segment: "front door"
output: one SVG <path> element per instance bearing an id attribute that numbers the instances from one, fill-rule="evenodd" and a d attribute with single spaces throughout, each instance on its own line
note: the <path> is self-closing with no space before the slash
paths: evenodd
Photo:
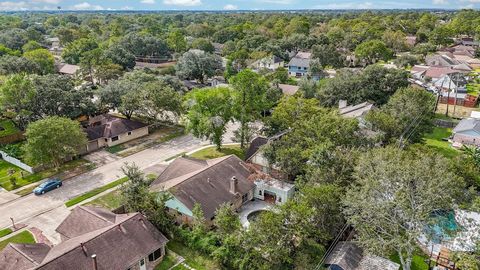
<path id="1" fill-rule="evenodd" d="M 146 270 L 146 263 L 145 258 L 142 258 L 139 263 L 140 269 L 141 270 Z"/>

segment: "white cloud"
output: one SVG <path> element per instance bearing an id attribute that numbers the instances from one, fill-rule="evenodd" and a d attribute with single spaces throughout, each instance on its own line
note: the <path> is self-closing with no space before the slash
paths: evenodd
<path id="1" fill-rule="evenodd" d="M 433 4 L 438 5 L 444 5 L 448 4 L 448 1 L 446 0 L 432 0 Z"/>
<path id="2" fill-rule="evenodd" d="M 237 10 L 238 8 L 238 6 L 232 4 L 228 4 L 224 6 L 223 9 L 226 10 Z"/>
<path id="3" fill-rule="evenodd" d="M 87 2 L 84 2 L 73 6 L 72 9 L 77 10 L 103 10 L 104 8 L 102 6 L 98 5 L 93 5 Z"/>
<path id="4" fill-rule="evenodd" d="M 52 4 L 58 4 L 62 1 L 60 0 L 32 0 L 33 3 L 37 3 Z"/>
<path id="5" fill-rule="evenodd" d="M 315 8 L 322 9 L 373 9 L 375 8 L 372 2 L 365 2 L 361 3 L 353 2 L 348 2 L 346 3 L 333 3 L 325 5 L 319 5 L 315 6 Z"/>
<path id="6" fill-rule="evenodd" d="M 142 0 L 141 3 L 146 4 L 155 4 L 155 0 Z"/>
<path id="7" fill-rule="evenodd" d="M 293 2 L 293 0 L 260 0 L 260 2 L 275 4 L 280 4 L 285 5 L 292 4 Z"/>
<path id="8" fill-rule="evenodd" d="M 28 5 L 26 2 L 22 1 L 18 2 L 4 1 L 5 2 L 0 2 L 0 11 L 11 11 L 26 10 L 28 9 Z"/>
<path id="9" fill-rule="evenodd" d="M 167 5 L 187 6 L 197 6 L 202 4 L 201 0 L 164 0 L 164 2 L 163 3 Z"/>

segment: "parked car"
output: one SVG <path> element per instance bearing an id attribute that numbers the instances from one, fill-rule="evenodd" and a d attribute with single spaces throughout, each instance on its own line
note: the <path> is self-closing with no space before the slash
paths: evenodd
<path id="1" fill-rule="evenodd" d="M 59 179 L 48 179 L 33 190 L 33 193 L 37 195 L 43 194 L 54 189 L 58 188 L 62 186 L 62 181 Z"/>

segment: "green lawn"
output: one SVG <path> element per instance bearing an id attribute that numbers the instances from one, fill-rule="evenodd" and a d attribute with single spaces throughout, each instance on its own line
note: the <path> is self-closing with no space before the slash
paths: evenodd
<path id="1" fill-rule="evenodd" d="M 435 127 L 432 132 L 425 135 L 424 138 L 424 143 L 429 147 L 444 155 L 444 156 L 448 158 L 452 158 L 460 154 L 460 151 L 454 149 L 448 141 L 441 140 L 444 138 L 447 138 L 452 134 L 452 130 L 449 128 L 445 128 Z"/>
<path id="2" fill-rule="evenodd" d="M 167 244 L 167 248 L 171 250 L 177 254 L 185 258 L 185 263 L 197 270 L 209 270 L 220 269 L 217 263 L 207 256 L 202 254 L 197 251 L 190 248 L 184 245 L 180 242 L 176 240 L 170 240 Z M 183 268 L 174 268 L 177 269 L 185 269 Z"/>
<path id="3" fill-rule="evenodd" d="M 0 251 L 5 248 L 8 244 L 9 243 L 28 243 L 32 244 L 35 243 L 35 240 L 33 236 L 29 231 L 26 230 L 5 240 L 0 242 Z"/>
<path id="4" fill-rule="evenodd" d="M 68 207 L 70 207 L 90 198 L 103 192 L 107 190 L 117 186 L 129 180 L 126 176 L 115 181 L 101 187 L 93 189 L 93 190 L 71 199 L 64 204 Z"/>
<path id="5" fill-rule="evenodd" d="M 0 230 L 0 237 L 3 237 L 13 232 L 12 231 L 10 228 L 7 228 L 5 229 Z"/>
<path id="6" fill-rule="evenodd" d="M 43 179 L 58 175 L 84 166 L 81 172 L 89 170 L 87 169 L 89 162 L 83 159 L 76 159 L 61 165 L 57 172 L 54 168 L 47 169 L 33 174 L 31 174 L 21 169 L 2 160 L 0 160 L 0 185 L 7 190 L 11 190 L 33 183 L 37 182 Z M 15 174 L 17 181 L 17 187 L 12 186 L 8 173 L 8 169 L 15 170 Z M 21 176 L 21 171 L 23 172 L 24 177 Z"/>
<path id="7" fill-rule="evenodd" d="M 168 253 L 168 250 L 166 255 L 160 264 L 156 266 L 154 270 L 167 270 L 171 268 L 177 261 L 174 255 Z"/>
<path id="8" fill-rule="evenodd" d="M 16 126 L 12 120 L 0 120 L 0 126 L 1 128 L 0 133 L 0 137 L 11 135 L 16 133 L 20 131 Z"/>
<path id="9" fill-rule="evenodd" d="M 110 153 L 114 154 L 119 152 L 126 149 L 125 148 L 122 144 L 118 144 L 120 145 L 117 145 L 106 148 L 106 152 L 107 151 Z"/>
<path id="10" fill-rule="evenodd" d="M 426 262 L 428 259 L 428 257 L 423 254 L 419 252 L 413 256 L 412 264 L 411 266 L 411 270 L 428 270 L 428 263 Z M 390 258 L 389 259 L 396 263 L 400 264 L 400 260 L 398 254 L 397 254 L 390 256 Z M 403 270 L 401 266 L 399 270 Z"/>
<path id="11" fill-rule="evenodd" d="M 191 157 L 201 159 L 211 159 L 221 157 L 228 155 L 234 154 L 243 160 L 244 159 L 245 155 L 244 151 L 240 148 L 240 145 L 228 145 L 226 146 L 222 146 L 221 150 L 219 152 L 216 148 L 216 146 L 209 147 L 193 153 L 189 156 Z"/>
<path id="12" fill-rule="evenodd" d="M 119 190 L 115 190 L 93 200 L 85 204 L 95 206 L 106 208 L 112 210 L 119 208 L 121 205 L 121 201 L 120 192 Z"/>

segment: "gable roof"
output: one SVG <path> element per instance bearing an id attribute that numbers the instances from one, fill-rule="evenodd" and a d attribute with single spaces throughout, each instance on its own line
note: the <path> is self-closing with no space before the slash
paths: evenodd
<path id="1" fill-rule="evenodd" d="M 472 118 L 468 118 L 466 119 L 462 119 L 453 130 L 453 133 L 455 133 L 467 131 L 474 131 L 480 135 L 480 119 Z"/>
<path id="2" fill-rule="evenodd" d="M 1 252 L 0 256 L 9 256 L 16 247 L 21 250 L 16 252 L 16 258 L 23 254 L 27 254 L 21 264 L 15 263 L 15 270 L 38 269 L 44 270 L 71 269 L 91 269 L 93 261 L 91 257 L 94 253 L 97 257 L 98 269 L 126 269 L 136 263 L 142 258 L 168 243 L 167 238 L 160 232 L 140 213 L 135 213 L 120 215 L 113 214 L 107 210 L 91 207 L 76 207 L 66 220 L 79 222 L 77 224 L 69 223 L 70 226 L 81 227 L 90 223 L 81 219 L 94 220 L 95 226 L 89 226 L 88 232 L 73 237 L 51 248 L 43 244 L 32 244 L 28 245 L 20 244 L 10 245 L 8 249 Z M 0 260 L 0 269 L 8 269 L 3 266 L 4 262 Z M 99 225 L 98 220 L 105 220 L 104 226 Z M 77 233 L 78 229 L 72 231 Z"/>
<path id="3" fill-rule="evenodd" d="M 80 68 L 81 67 L 77 65 L 65 64 L 61 66 L 59 70 L 59 73 L 64 74 L 70 75 L 74 75 Z"/>
<path id="4" fill-rule="evenodd" d="M 295 57 L 291 59 L 288 65 L 291 66 L 303 67 L 307 67 L 308 69 L 311 60 L 306 58 L 298 58 L 296 55 Z"/>
<path id="5" fill-rule="evenodd" d="M 262 136 L 258 136 L 252 140 L 246 152 L 245 159 L 246 160 L 248 161 L 260 148 L 262 146 L 268 143 L 268 139 Z"/>
<path id="6" fill-rule="evenodd" d="M 68 238 L 79 236 L 116 223 L 127 217 L 128 216 L 122 215 L 117 215 L 105 209 L 96 207 L 83 206 L 75 207 L 68 217 L 57 227 L 56 232 Z"/>
<path id="7" fill-rule="evenodd" d="M 283 94 L 286 95 L 293 95 L 299 90 L 299 86 L 294 85 L 282 84 L 278 84 L 278 88 L 280 88 L 281 89 Z"/>
<path id="8" fill-rule="evenodd" d="M 101 138 L 109 138 L 113 137 L 148 126 L 147 124 L 137 121 L 114 116 L 107 114 L 106 115 L 97 116 L 97 123 L 94 123 L 85 128 L 87 135 L 89 141 L 94 140 Z"/>
<path id="9" fill-rule="evenodd" d="M 176 163 L 171 163 L 172 168 L 166 168 L 167 173 L 162 173 L 151 185 L 151 190 L 158 191 L 168 189 L 172 195 L 189 209 L 192 210 L 196 203 L 200 204 L 206 218 L 211 219 L 215 214 L 216 209 L 222 204 L 230 202 L 235 198 L 244 194 L 254 188 L 254 183 L 247 180 L 251 173 L 245 163 L 235 155 L 229 155 L 229 156 L 208 160 L 203 163 L 199 159 L 196 164 L 184 158 Z M 230 193 L 230 181 L 233 176 L 237 178 L 236 194 Z M 189 167 L 182 169 L 179 176 L 172 178 L 174 169 L 183 166 Z"/>
<path id="10" fill-rule="evenodd" d="M 339 109 L 341 115 L 345 117 L 351 118 L 355 118 L 360 117 L 364 115 L 374 108 L 373 104 L 368 102 L 364 102 L 356 105 L 352 105 L 344 107 Z"/>
<path id="11" fill-rule="evenodd" d="M 325 261 L 325 265 L 335 265 L 339 266 L 344 270 L 399 270 L 400 265 L 391 261 L 377 256 L 365 255 L 363 253 L 363 249 L 354 243 L 349 241 L 339 241 L 333 250 L 327 257 Z"/>
<path id="12" fill-rule="evenodd" d="M 30 269 L 41 263 L 50 249 L 49 245 L 43 244 L 26 244 L 10 243 L 1 251 L 0 264 L 0 269 L 5 270 L 11 270 Z"/>

